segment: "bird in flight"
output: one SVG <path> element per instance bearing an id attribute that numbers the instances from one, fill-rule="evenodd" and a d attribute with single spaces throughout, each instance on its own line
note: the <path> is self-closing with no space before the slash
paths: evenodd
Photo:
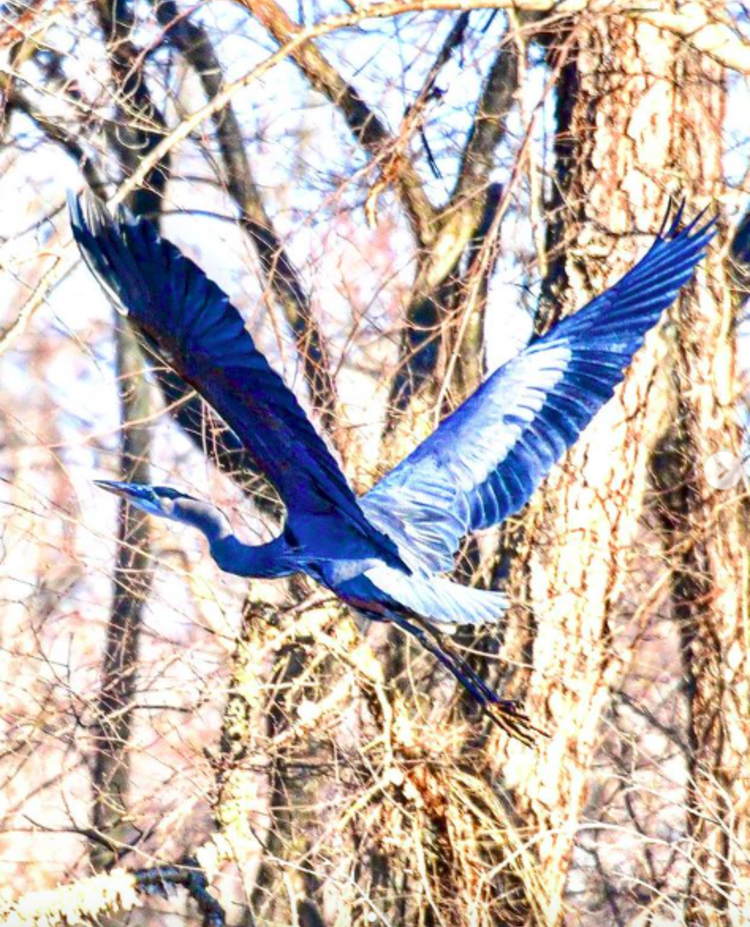
<path id="1" fill-rule="evenodd" d="M 715 219 L 702 225 L 699 217 L 681 231 L 682 208 L 667 229 L 664 225 L 646 254 L 619 282 L 529 344 L 495 372 L 417 448 L 362 497 L 355 496 L 337 462 L 292 393 L 256 347 L 240 316 L 221 289 L 171 243 L 161 238 L 152 223 L 121 209 L 114 218 L 90 191 L 70 198 L 72 229 L 84 259 L 116 308 L 130 319 L 150 347 L 220 415 L 278 491 L 287 511 L 283 531 L 269 543 L 249 546 L 238 539 L 225 515 L 215 506 L 169 487 L 98 480 L 98 484 L 149 514 L 193 526 L 205 535 L 211 555 L 222 570 L 245 577 L 270 578 L 306 573 L 368 619 L 391 622 L 415 638 L 440 661 L 498 726 L 528 745 L 538 731 L 513 702 L 498 697 L 446 636 L 445 628 L 498 622 L 508 604 L 503 593 L 465 587 L 440 574 L 449 573 L 462 538 L 497 524 L 522 507 L 555 464 L 613 394 L 645 337 L 691 276 L 714 234 Z"/>

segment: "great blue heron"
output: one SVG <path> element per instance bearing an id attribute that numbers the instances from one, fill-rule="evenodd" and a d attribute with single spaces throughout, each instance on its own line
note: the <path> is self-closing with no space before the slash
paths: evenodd
<path id="1" fill-rule="evenodd" d="M 527 503 L 535 489 L 612 394 L 647 333 L 689 279 L 714 233 L 714 220 L 700 226 L 699 218 L 680 232 L 681 210 L 666 231 L 664 225 L 647 254 L 615 285 L 537 339 L 492 374 L 434 433 L 362 497 L 357 499 L 337 463 L 293 395 L 256 347 L 238 311 L 198 266 L 157 233 L 152 223 L 120 210 L 115 220 L 92 194 L 70 199 L 73 232 L 86 262 L 118 310 L 127 315 L 162 359 L 209 403 L 233 431 L 279 492 L 287 510 L 283 532 L 269 543 L 251 547 L 237 539 L 225 515 L 213 505 L 167 487 L 98 480 L 98 485 L 122 496 L 147 513 L 191 525 L 206 535 L 212 557 L 223 570 L 240 576 L 269 578 L 307 573 L 368 619 L 392 622 L 419 640 L 453 675 L 495 723 L 528 744 L 535 730 L 513 702 L 499 698 L 445 636 L 440 626 L 477 625 L 498 621 L 507 603 L 502 593 L 465 587 L 437 574 L 449 571 L 463 536 L 497 524 Z"/>

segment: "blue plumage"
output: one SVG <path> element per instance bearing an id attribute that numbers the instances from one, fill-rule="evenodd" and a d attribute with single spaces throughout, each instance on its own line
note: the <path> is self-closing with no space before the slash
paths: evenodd
<path id="1" fill-rule="evenodd" d="M 173 245 L 159 237 L 151 223 L 135 220 L 123 209 L 114 223 L 99 200 L 92 196 L 70 197 L 69 202 L 73 231 L 85 260 L 117 308 L 135 324 L 159 356 L 203 397 L 224 419 L 277 489 L 287 508 L 288 524 L 303 545 L 317 540 L 317 533 L 310 533 L 310 516 L 321 519 L 342 539 L 349 533 L 351 543 L 367 543 L 390 562 L 400 562 L 393 543 L 368 522 L 339 467 L 294 396 L 256 347 L 239 314 L 219 287 Z"/>
<path id="2" fill-rule="evenodd" d="M 449 570 L 460 541 L 466 534 L 492 526 L 522 508 L 551 469 L 613 393 L 645 337 L 690 278 L 714 233 L 714 221 L 698 228 L 698 220 L 679 233 L 679 214 L 664 236 L 659 236 L 643 259 L 613 287 L 530 343 L 520 354 L 501 367 L 421 445 L 361 500 L 368 518 L 387 532 L 393 523 L 408 525 L 423 503 L 440 490 L 443 494 L 443 508 L 432 521 L 428 535 L 410 552 L 432 570 Z"/>
<path id="3" fill-rule="evenodd" d="M 225 517 L 213 506 L 167 488 L 108 482 L 100 484 L 153 514 L 194 525 L 207 536 L 212 554 L 222 568 L 237 575 L 270 577 L 305 571 L 370 619 L 391 621 L 419 639 L 452 673 L 498 725 L 528 743 L 533 729 L 524 716 L 492 692 L 438 629 L 441 625 L 480 624 L 499 619 L 505 605 L 502 593 L 473 590 L 434 574 L 449 570 L 464 535 L 491 526 L 520 509 L 614 391 L 646 335 L 691 276 L 714 234 L 713 221 L 679 230 L 681 215 L 659 236 L 643 259 L 615 285 L 537 339 L 495 373 L 425 441 L 358 501 L 332 455 L 295 398 L 255 346 L 239 314 L 222 291 L 147 222 L 121 211 L 114 221 L 95 197 L 86 194 L 70 202 L 73 231 L 86 262 L 119 310 L 128 316 L 166 363 L 201 394 L 224 419 L 278 490 L 288 512 L 284 532 L 269 544 L 253 547 L 238 541 Z"/>

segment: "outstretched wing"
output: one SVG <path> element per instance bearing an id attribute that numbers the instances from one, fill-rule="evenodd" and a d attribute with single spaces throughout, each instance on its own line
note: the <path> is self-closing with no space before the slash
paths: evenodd
<path id="1" fill-rule="evenodd" d="M 501 367 L 408 457 L 389 473 L 361 501 L 367 516 L 429 570 L 449 570 L 462 536 L 498 523 L 523 506 L 546 475 L 611 396 L 648 332 L 691 276 L 714 233 L 714 220 L 696 229 L 700 217 L 679 233 L 680 213 L 665 234 L 660 234 L 645 256 L 618 283 L 525 348 L 519 355 Z"/>
<path id="2" fill-rule="evenodd" d="M 114 221 L 99 200 L 88 192 L 69 199 L 73 232 L 85 260 L 115 306 L 129 317 L 164 361 L 205 399 L 235 432 L 260 468 L 274 484 L 287 508 L 289 525 L 296 534 L 305 534 L 306 519 L 319 514 L 343 522 L 387 552 L 395 553 L 394 544 L 369 524 L 337 463 L 294 396 L 256 347 L 240 316 L 221 289 L 172 244 L 160 238 L 152 224 L 121 210 Z"/>

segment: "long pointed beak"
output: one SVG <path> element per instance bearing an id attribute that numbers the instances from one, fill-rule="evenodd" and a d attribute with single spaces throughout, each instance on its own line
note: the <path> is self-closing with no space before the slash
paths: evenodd
<path id="1" fill-rule="evenodd" d="M 119 496 L 129 499 L 139 499 L 144 498 L 146 488 L 138 484 L 123 482 L 104 480 L 93 480 L 94 484 L 98 487 Z"/>

